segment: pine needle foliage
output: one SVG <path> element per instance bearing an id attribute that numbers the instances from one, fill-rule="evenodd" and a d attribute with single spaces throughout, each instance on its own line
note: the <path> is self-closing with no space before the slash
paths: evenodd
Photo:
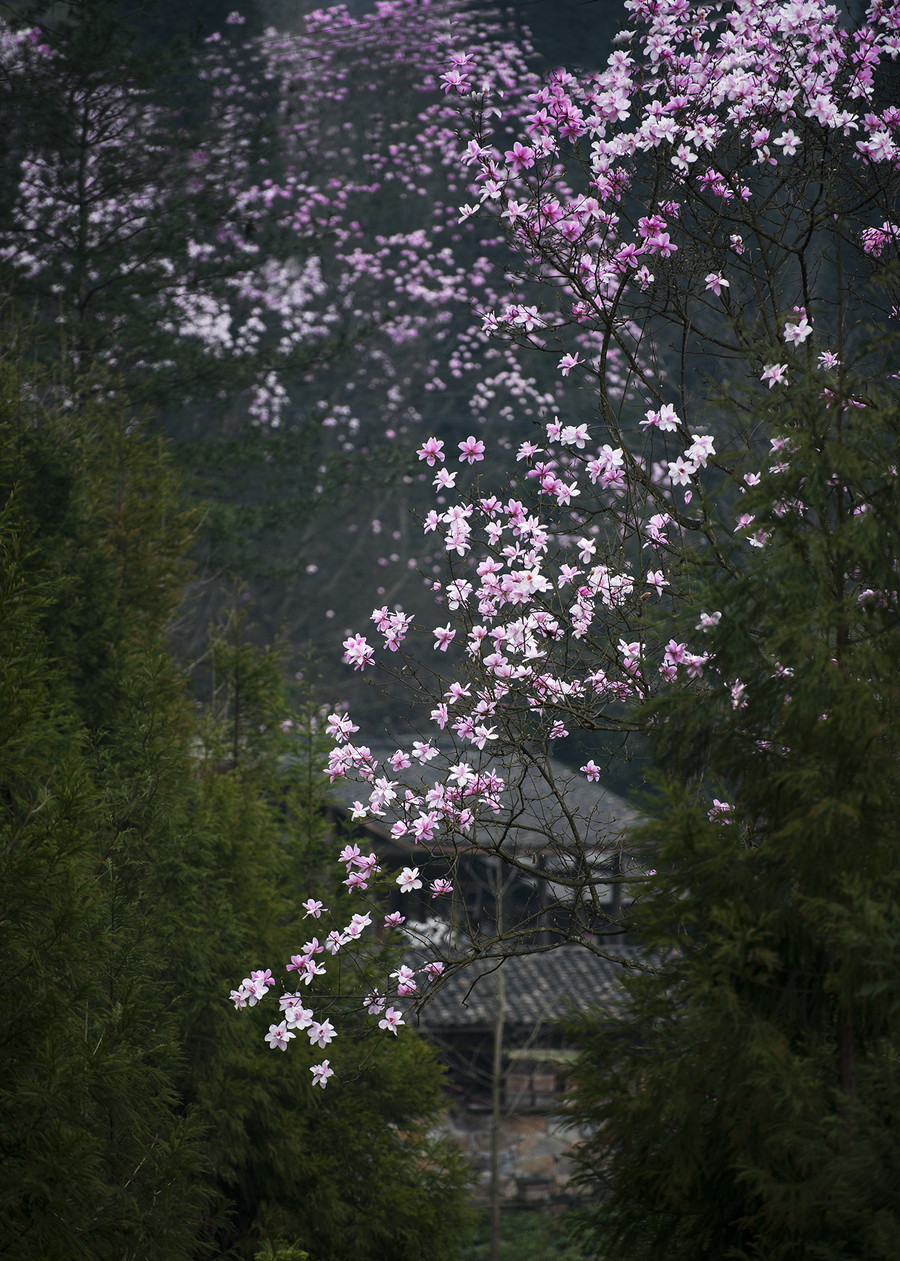
<path id="1" fill-rule="evenodd" d="M 897 1074 L 900 1045 L 900 725 L 900 634 L 896 558 L 900 527 L 898 394 L 886 372 L 881 379 L 844 380 L 827 407 L 816 376 L 792 392 L 786 410 L 757 417 L 769 433 L 790 443 L 774 468 L 740 501 L 770 536 L 763 550 L 715 562 L 701 554 L 692 561 L 698 606 L 723 612 L 709 639 L 720 683 L 679 687 L 646 713 L 656 759 L 659 796 L 640 835 L 650 875 L 634 887 L 637 920 L 659 972 L 630 979 L 618 1014 L 580 1027 L 585 1046 L 572 1099 L 574 1117 L 597 1128 L 582 1151 L 582 1175 L 605 1192 L 588 1229 L 593 1243 L 624 1260 L 850 1261 L 900 1256 L 900 1085 Z"/>
<path id="2" fill-rule="evenodd" d="M 349 1241 L 359 1258 L 450 1257 L 463 1222 L 467 1174 L 455 1149 L 428 1137 L 440 1109 L 442 1073 L 431 1051 L 412 1034 L 386 1042 L 352 1026 L 331 1058 L 342 1080 L 325 1095 L 311 1085 L 309 1047 L 283 1059 L 263 1042 L 265 1026 L 234 1013 L 227 992 L 263 957 L 287 959 L 310 933 L 297 906 L 312 887 L 349 917 L 358 907 L 340 883 L 321 767 L 327 757 L 320 712 L 309 689 L 289 704 L 281 652 L 251 646 L 244 602 L 211 630 L 194 691 L 171 657 L 166 637 L 187 573 L 183 560 L 196 519 L 181 509 L 176 475 L 163 444 L 148 435 L 113 381 L 74 400 L 29 355 L 29 331 L 12 327 L 0 365 L 0 1102 L 0 1254 L 31 1260 L 174 1261 L 212 1256 L 249 1257 L 269 1240 L 291 1239 L 315 1261 L 341 1258 Z"/>
<path id="3" fill-rule="evenodd" d="M 55 698 L 57 677 L 42 630 L 42 619 L 58 594 L 51 580 L 35 581 L 34 562 L 13 501 L 4 511 L 0 579 L 0 641 L 4 646 L 2 735 L 0 741 L 0 952 L 3 964 L 0 986 L 0 1250 L 25 1261 L 55 1256 L 98 1260 L 136 1256 L 167 1261 L 190 1255 L 204 1201 L 198 1127 L 183 1109 L 176 1086 L 180 1049 L 156 958 L 148 948 L 147 915 L 134 881 L 133 827 L 121 813 L 122 785 L 105 778 L 84 734 Z"/>

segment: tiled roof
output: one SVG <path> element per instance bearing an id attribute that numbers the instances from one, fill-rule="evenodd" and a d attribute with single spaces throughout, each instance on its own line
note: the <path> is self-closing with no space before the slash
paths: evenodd
<path id="1" fill-rule="evenodd" d="M 626 969 L 579 946 L 567 945 L 549 951 L 507 958 L 502 964 L 506 1003 L 506 1022 L 509 1027 L 533 1028 L 539 1020 L 549 1024 L 560 1021 L 573 1012 L 614 1002 L 621 978 Z M 475 1032 L 492 1028 L 496 1014 L 497 992 L 495 976 L 496 962 L 471 963 L 443 982 L 419 1014 L 418 1023 L 423 1032 L 446 1033 L 452 1030 Z M 614 946 L 608 951 L 626 959 L 638 959 L 641 955 L 636 947 Z"/>

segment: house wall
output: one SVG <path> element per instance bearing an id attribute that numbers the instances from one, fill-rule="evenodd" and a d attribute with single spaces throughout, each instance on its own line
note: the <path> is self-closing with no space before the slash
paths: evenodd
<path id="1" fill-rule="evenodd" d="M 500 1129 L 500 1199 L 506 1207 L 540 1204 L 548 1208 L 566 1206 L 584 1195 L 571 1183 L 574 1167 L 571 1155 L 573 1146 L 586 1134 L 581 1127 L 569 1124 L 565 1119 L 551 1114 L 546 1107 L 527 1105 L 521 1110 L 506 1110 Z M 487 1206 L 490 1195 L 491 1111 L 456 1102 L 449 1107 L 438 1132 L 449 1137 L 461 1147 L 478 1177 L 473 1199 L 476 1204 Z"/>

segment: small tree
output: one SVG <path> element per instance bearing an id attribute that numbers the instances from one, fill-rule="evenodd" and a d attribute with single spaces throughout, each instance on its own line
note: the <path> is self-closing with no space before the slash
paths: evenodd
<path id="1" fill-rule="evenodd" d="M 721 12 L 679 3 L 629 7 L 637 22 L 601 74 L 555 73 L 533 97 L 525 132 L 510 148 L 490 131 L 499 103 L 460 70 L 474 100 L 471 157 L 479 206 L 500 208 L 527 275 L 550 286 L 554 305 L 541 311 L 519 302 L 485 314 L 486 328 L 524 344 L 559 343 L 561 373 L 579 372 L 597 397 L 599 436 L 587 425 L 550 421 L 518 453 L 521 470 L 501 495 L 479 485 L 471 470 L 485 459 L 484 443 L 473 434 L 458 444 L 460 469 L 444 468 L 446 442 L 434 437 L 419 448 L 442 495 L 458 499 L 427 514 L 423 529 L 443 540 L 454 574 L 435 588 L 448 621 L 416 642 L 413 616 L 384 605 L 371 614 L 401 686 L 413 679 L 421 729 L 379 767 L 347 716 L 335 715 L 331 776 L 355 775 L 362 783 L 356 815 L 392 816 L 392 835 L 437 842 L 450 863 L 481 852 L 533 876 L 538 845 L 560 896 L 538 916 L 473 940 L 473 953 L 493 955 L 535 947 L 534 933 L 549 921 L 553 945 L 575 942 L 606 956 L 637 924 L 628 903 L 611 912 L 601 893 L 613 883 L 633 887 L 638 870 L 621 870 L 622 837 L 597 830 L 589 806 L 576 810 L 549 754 L 553 742 L 574 731 L 619 737 L 648 730 L 645 704 L 685 678 L 730 706 L 748 685 L 709 638 L 726 611 L 704 605 L 712 579 L 737 581 L 758 550 L 768 561 L 776 534 L 771 525 L 806 505 L 791 452 L 841 447 L 849 409 L 881 416 L 894 363 L 891 342 L 869 336 L 870 320 L 885 329 L 895 285 L 897 158 L 889 93 L 899 36 L 897 13 L 876 6 L 859 25 L 844 25 L 831 9 L 735 5 Z M 835 464 L 843 511 L 865 516 L 870 487 L 848 485 Z M 363 671 L 375 660 L 375 648 L 358 633 L 345 640 L 345 661 Z M 841 600 L 864 595 L 854 566 L 834 557 Z M 395 776 L 412 762 L 431 768 L 404 794 Z M 671 636 L 670 621 L 647 613 L 656 604 L 691 625 L 690 635 Z M 580 771 L 595 782 L 605 769 L 590 757 Z M 627 367 L 613 377 L 609 371 L 613 347 Z M 891 578 L 872 597 L 891 603 Z"/>

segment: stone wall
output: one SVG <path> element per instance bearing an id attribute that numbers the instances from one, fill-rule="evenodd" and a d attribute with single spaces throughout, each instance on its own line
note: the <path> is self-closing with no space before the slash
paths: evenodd
<path id="1" fill-rule="evenodd" d="M 566 1206 L 581 1197 L 578 1190 L 570 1184 L 574 1170 L 571 1155 L 572 1148 L 585 1134 L 582 1129 L 540 1107 L 528 1106 L 521 1110 L 505 1109 L 500 1131 L 500 1194 L 505 1207 L 540 1204 L 549 1208 Z M 490 1192 L 491 1114 L 487 1108 L 455 1103 L 449 1107 L 439 1132 L 452 1138 L 462 1148 L 478 1177 L 474 1198 L 475 1204 L 488 1204 Z"/>

